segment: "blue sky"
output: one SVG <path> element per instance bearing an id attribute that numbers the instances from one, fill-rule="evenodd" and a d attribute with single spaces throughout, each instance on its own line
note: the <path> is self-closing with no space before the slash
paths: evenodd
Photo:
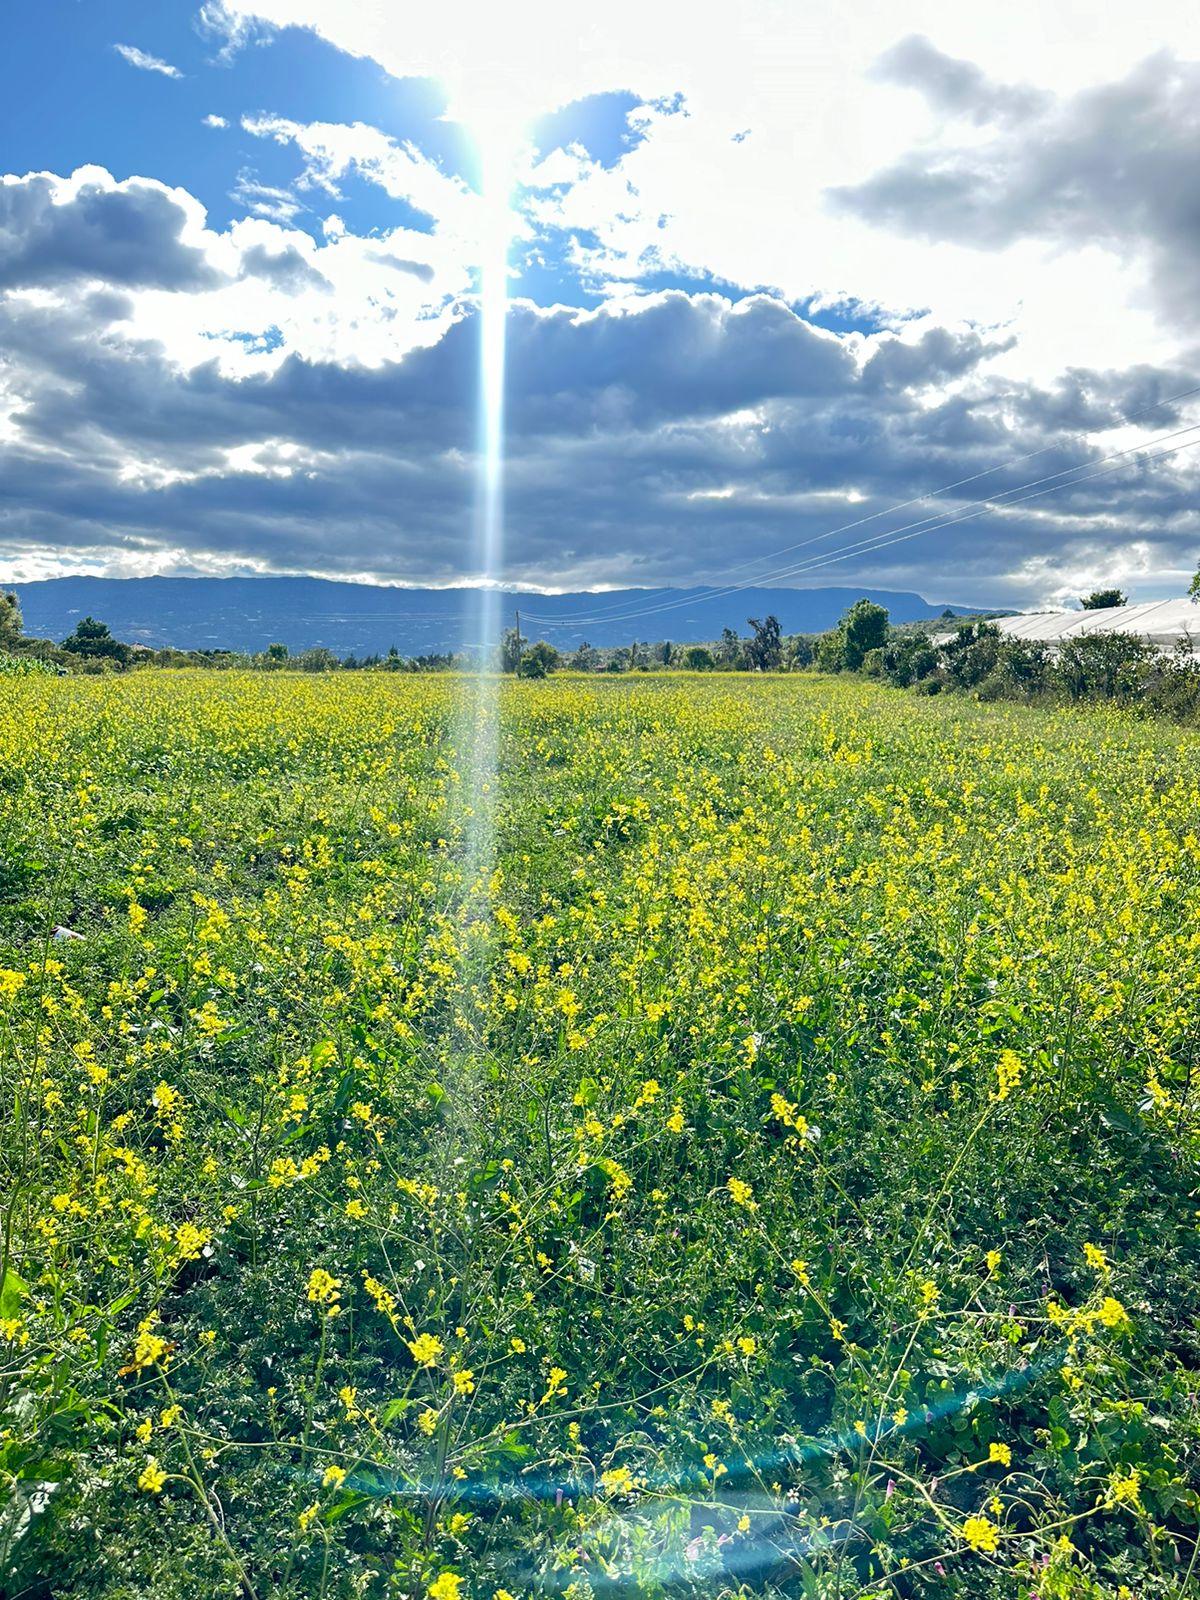
<path id="1" fill-rule="evenodd" d="M 800 585 L 826 581 L 927 589 L 967 603 L 1042 604 L 1103 581 L 1148 595 L 1180 591 L 1200 552 L 1195 452 L 1153 443 L 1200 411 L 1157 402 L 1199 383 L 1194 208 L 1184 203 L 1200 156 L 1200 76 L 1177 5 L 1153 3 L 1103 33 L 1020 0 L 1001 29 L 937 0 L 856 8 L 752 0 L 741 14 L 615 0 L 602 23 L 539 0 L 505 10 L 469 3 L 445 19 L 358 0 L 52 0 L 7 18 L 0 103 L 0 574 L 304 571 L 427 584 L 478 580 L 471 530 L 478 432 L 479 139 L 512 138 L 515 179 L 510 241 L 506 577 L 546 589 L 724 581 L 753 569 Z M 910 499 L 944 514 L 910 539 Z M 1025 485 L 1056 472 L 1057 487 L 1027 503 Z"/>

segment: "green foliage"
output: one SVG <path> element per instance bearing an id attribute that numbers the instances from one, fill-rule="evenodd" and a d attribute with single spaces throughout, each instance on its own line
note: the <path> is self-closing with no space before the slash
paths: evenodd
<path id="1" fill-rule="evenodd" d="M 688 647 L 683 654 L 683 666 L 690 671 L 710 671 L 715 668 L 716 662 L 712 653 L 704 646 L 694 645 Z"/>
<path id="2" fill-rule="evenodd" d="M 560 662 L 559 652 L 545 641 L 538 641 L 520 657 L 519 675 L 526 678 L 537 679 L 545 678 L 559 666 Z"/>
<path id="3" fill-rule="evenodd" d="M 1086 597 L 1081 597 L 1080 602 L 1081 607 L 1086 610 L 1122 607 L 1128 603 L 1128 596 L 1118 588 L 1108 588 L 1094 591 Z"/>
<path id="4" fill-rule="evenodd" d="M 837 628 L 819 637 L 815 653 L 817 669 L 824 672 L 859 671 L 868 652 L 883 649 L 889 637 L 889 623 L 887 610 L 864 598 L 854 603 L 843 616 Z"/>
<path id="5" fill-rule="evenodd" d="M 651 1600 L 1085 1600 L 1183 1600 L 1195 1569 L 1200 1501 L 1200 1117 L 1197 1106 L 1200 736 L 1103 709 L 981 705 L 964 696 L 908 700 L 858 678 L 674 676 L 498 684 L 495 859 L 480 870 L 475 788 L 464 781 L 476 687 L 451 674 L 180 672 L 9 682 L 0 698 L 0 1147 L 0 1591 L 54 1600 L 179 1600 L 237 1593 L 281 1600 L 638 1596 Z M 975 626 L 959 657 L 995 642 Z"/>
<path id="6" fill-rule="evenodd" d="M 782 662 L 783 649 L 781 629 L 778 618 L 769 614 L 765 619 L 749 618 L 748 623 L 753 633 L 744 650 L 744 663 L 750 670 L 765 671 L 777 670 Z"/>
<path id="7" fill-rule="evenodd" d="M 838 627 L 843 639 L 843 662 L 846 670 L 857 671 L 867 652 L 874 649 L 881 649 L 887 642 L 889 627 L 888 613 L 886 609 L 866 599 L 859 599 L 847 612 Z"/>
<path id="8" fill-rule="evenodd" d="M 34 656 L 14 655 L 0 652 L 0 676 L 6 677 L 25 676 L 57 676 L 62 669 L 52 662 Z"/>
<path id="9" fill-rule="evenodd" d="M 87 615 L 80 620 L 71 634 L 60 643 L 62 650 L 95 667 L 119 668 L 128 665 L 133 653 L 129 646 L 114 639 L 107 625 Z"/>
<path id="10" fill-rule="evenodd" d="M 515 675 L 519 670 L 525 644 L 515 627 L 506 630 L 502 638 L 500 650 L 500 668 L 502 672 Z"/>
<path id="11" fill-rule="evenodd" d="M 18 597 L 15 591 L 0 591 L 0 651 L 9 652 L 19 645 L 23 638 L 23 621 Z"/>

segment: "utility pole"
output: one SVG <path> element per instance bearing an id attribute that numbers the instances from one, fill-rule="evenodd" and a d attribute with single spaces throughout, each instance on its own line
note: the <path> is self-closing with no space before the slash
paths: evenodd
<path id="1" fill-rule="evenodd" d="M 522 645 L 519 608 L 515 608 L 516 634 L 516 657 L 515 674 L 518 678 L 521 674 Z"/>

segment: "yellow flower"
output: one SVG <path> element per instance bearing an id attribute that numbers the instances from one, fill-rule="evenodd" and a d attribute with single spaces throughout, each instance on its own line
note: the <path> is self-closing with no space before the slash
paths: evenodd
<path id="1" fill-rule="evenodd" d="M 420 1366 L 429 1368 L 435 1365 L 445 1351 L 442 1341 L 429 1333 L 422 1333 L 414 1339 L 406 1341 L 415 1362 Z"/>
<path id="2" fill-rule="evenodd" d="M 752 1186 L 748 1182 L 736 1177 L 730 1177 L 727 1181 L 727 1188 L 734 1204 L 752 1210 L 757 1209 L 753 1196 Z"/>
<path id="3" fill-rule="evenodd" d="M 1083 1251 L 1087 1264 L 1098 1271 L 1106 1272 L 1110 1269 L 1108 1259 L 1103 1249 L 1091 1243 L 1084 1243 Z"/>
<path id="4" fill-rule="evenodd" d="M 1011 1464 L 1012 1454 L 1010 1446 L 1005 1443 L 992 1442 L 989 1447 L 989 1462 L 1001 1464 L 1007 1466 Z"/>
<path id="5" fill-rule="evenodd" d="M 346 1477 L 346 1471 L 337 1465 L 331 1464 L 325 1468 L 322 1479 L 322 1487 L 339 1487 Z"/>
<path id="6" fill-rule="evenodd" d="M 311 1273 L 307 1287 L 307 1297 L 310 1302 L 328 1305 L 335 1305 L 339 1299 L 341 1280 L 335 1279 L 324 1268 L 316 1268 Z"/>
<path id="7" fill-rule="evenodd" d="M 1006 1049 L 1001 1052 L 996 1068 L 997 1078 L 997 1086 L 992 1098 L 999 1101 L 1007 1099 L 1012 1091 L 1019 1086 L 1026 1067 L 1012 1049 Z"/>
<path id="8" fill-rule="evenodd" d="M 1001 1252 L 995 1248 L 987 1252 L 985 1259 L 987 1270 L 989 1274 L 994 1274 L 1001 1262 Z"/>
<path id="9" fill-rule="evenodd" d="M 998 1527 L 987 1518 L 976 1515 L 966 1519 L 962 1527 L 962 1536 L 972 1550 L 993 1553 L 997 1548 Z"/>
<path id="10" fill-rule="evenodd" d="M 169 1352 L 171 1347 L 168 1342 L 152 1332 L 155 1318 L 151 1315 L 139 1323 L 138 1334 L 133 1353 L 133 1366 L 139 1370 L 158 1364 L 165 1370 L 169 1363 Z"/>
<path id="11" fill-rule="evenodd" d="M 743 1533 L 747 1532 L 750 1528 L 751 1522 L 750 1518 L 747 1514 L 743 1514 L 739 1519 L 737 1525 L 737 1531 Z"/>
<path id="12" fill-rule="evenodd" d="M 548 1386 L 541 1403 L 544 1404 L 566 1389 L 567 1372 L 559 1367 L 550 1367 L 548 1375 Z"/>
<path id="13" fill-rule="evenodd" d="M 144 1443 L 148 1442 L 152 1435 L 153 1431 L 153 1420 L 147 1416 L 138 1426 L 134 1433 L 139 1442 Z"/>
<path id="14" fill-rule="evenodd" d="M 1139 1469 L 1131 1468 L 1123 1474 L 1115 1470 L 1108 1479 L 1105 1502 L 1109 1507 L 1126 1506 L 1141 1510 L 1140 1489 L 1141 1475 Z"/>
<path id="15" fill-rule="evenodd" d="M 601 1483 L 604 1490 L 608 1495 L 612 1495 L 630 1492 L 634 1486 L 634 1481 L 628 1469 L 622 1465 L 605 1471 L 601 1476 Z"/>
<path id="16" fill-rule="evenodd" d="M 1129 1322 L 1128 1314 L 1121 1302 L 1111 1296 L 1106 1296 L 1103 1301 L 1098 1313 L 1100 1321 L 1107 1327 L 1116 1329 L 1126 1326 Z"/>
<path id="17" fill-rule="evenodd" d="M 446 1569 L 427 1587 L 427 1600 L 460 1600 L 463 1579 L 458 1575 Z"/>
<path id="18" fill-rule="evenodd" d="M 751 1336 L 744 1336 L 738 1340 L 738 1347 L 744 1356 L 750 1357 L 756 1353 L 757 1345 L 755 1338 Z"/>
<path id="19" fill-rule="evenodd" d="M 160 1425 L 164 1428 L 168 1428 L 174 1425 L 182 1414 L 182 1408 L 177 1404 L 172 1404 L 162 1410 L 160 1414 Z"/>
<path id="20" fill-rule="evenodd" d="M 150 1455 L 147 1460 L 142 1472 L 138 1479 L 138 1488 L 156 1494 L 160 1493 L 166 1481 L 166 1474 L 162 1471 L 156 1458 Z"/>
<path id="21" fill-rule="evenodd" d="M 418 1416 L 417 1423 L 422 1433 L 428 1437 L 432 1435 L 437 1425 L 438 1413 L 431 1408 L 426 1407 Z"/>
<path id="22" fill-rule="evenodd" d="M 319 1502 L 313 1502 L 300 1513 L 297 1520 L 301 1531 L 306 1532 L 319 1512 Z"/>
<path id="23" fill-rule="evenodd" d="M 452 1376 L 454 1389 L 457 1394 L 464 1395 L 469 1395 L 475 1391 L 474 1376 L 472 1369 L 464 1368 L 454 1372 Z"/>
<path id="24" fill-rule="evenodd" d="M 25 975 L 13 969 L 0 968 L 0 999 L 13 999 L 26 982 Z"/>

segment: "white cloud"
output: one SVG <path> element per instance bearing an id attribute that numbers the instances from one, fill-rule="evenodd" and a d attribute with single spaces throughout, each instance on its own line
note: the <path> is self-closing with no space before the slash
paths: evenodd
<path id="1" fill-rule="evenodd" d="M 114 45 L 114 49 L 131 65 L 137 69 L 157 73 L 172 79 L 181 79 L 184 75 L 179 69 L 167 62 L 134 46 L 119 43 Z"/>
<path id="2" fill-rule="evenodd" d="M 467 0 L 452 31 L 436 9 L 399 9 L 370 0 L 225 0 L 229 27 L 304 25 L 351 54 L 373 58 L 398 77 L 428 75 L 448 86 L 452 113 L 483 128 L 513 115 L 527 120 L 590 93 L 626 89 L 646 102 L 636 116 L 644 138 L 609 172 L 569 151 L 553 157 L 536 181 L 565 187 L 540 198 L 530 212 L 545 225 L 581 236 L 579 259 L 597 284 L 616 294 L 654 269 L 704 274 L 744 289 L 767 285 L 790 299 L 857 302 L 899 315 L 927 309 L 935 319 L 1005 325 L 1019 335 L 1006 367 L 1036 376 L 1074 364 L 1153 358 L 1169 352 L 1175 331 L 1146 289 L 1147 258 L 1136 236 L 1099 251 L 1085 234 L 1010 240 L 982 252 L 965 239 L 929 241 L 910 236 L 892 220 L 847 215 L 830 206 L 830 189 L 863 184 L 907 150 L 933 165 L 941 149 L 987 140 L 982 113 L 1016 122 L 1038 107 L 1121 78 L 1150 52 L 1196 44 L 1180 0 L 1153 0 L 1106 15 L 1103 29 L 1083 4 L 1014 0 L 1002 9 L 947 5 L 944 0 L 866 0 L 849 8 L 836 0 L 747 0 L 736 17 L 690 0 L 613 0 L 590 26 L 560 0 L 523 0 L 519 15 L 488 0 Z M 325 133 L 325 167 L 313 166 L 314 182 L 338 169 L 334 135 Z"/>
<path id="3" fill-rule="evenodd" d="M 339 198 L 338 182 L 353 172 L 381 186 L 392 198 L 404 201 L 452 232 L 469 235 L 473 230 L 472 218 L 478 209 L 477 197 L 457 178 L 449 177 L 411 143 L 401 144 L 365 124 L 299 123 L 279 116 L 243 117 L 242 129 L 257 137 L 295 146 L 305 158 L 305 168 L 298 187 L 323 190 L 332 197 Z"/>
<path id="4" fill-rule="evenodd" d="M 225 129 L 229 127 L 228 119 L 217 114 L 208 114 L 201 120 L 204 126 L 215 129 Z"/>

